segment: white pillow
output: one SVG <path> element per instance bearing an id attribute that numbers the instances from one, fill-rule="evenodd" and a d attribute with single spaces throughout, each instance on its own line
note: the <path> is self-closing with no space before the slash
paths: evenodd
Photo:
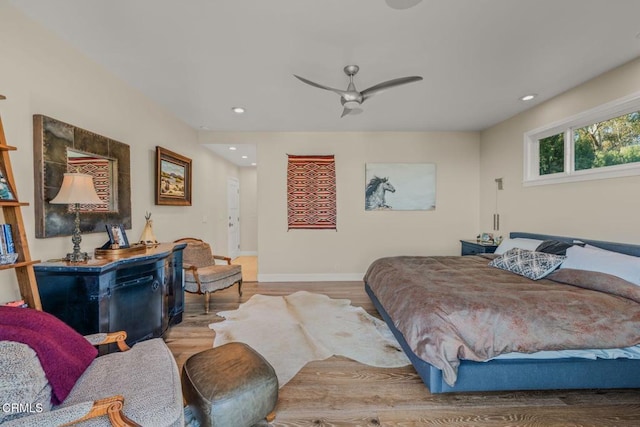
<path id="1" fill-rule="evenodd" d="M 599 247 L 587 244 L 586 244 L 582 247 L 589 249 L 601 251 L 610 252 L 612 251 L 608 251 Z"/>
<path id="2" fill-rule="evenodd" d="M 568 248 L 566 253 L 567 257 L 562 264 L 560 268 L 564 269 L 568 268 L 581 270 L 601 272 L 613 275 L 621 278 L 636 285 L 640 285 L 640 257 L 631 256 L 598 248 L 588 247 L 573 246 Z"/>
<path id="3" fill-rule="evenodd" d="M 522 238 L 516 238 L 512 239 L 508 238 L 502 241 L 494 253 L 498 255 L 505 254 L 509 249 L 517 248 L 534 251 L 543 241 L 534 239 Z"/>

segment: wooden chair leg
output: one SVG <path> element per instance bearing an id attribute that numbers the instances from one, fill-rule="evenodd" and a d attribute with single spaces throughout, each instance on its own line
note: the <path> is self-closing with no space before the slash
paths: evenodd
<path id="1" fill-rule="evenodd" d="M 270 423 L 271 422 L 275 419 L 276 415 L 275 411 L 272 411 L 265 417 L 266 421 Z"/>
<path id="2" fill-rule="evenodd" d="M 102 416 L 107 415 L 110 421 L 111 426 L 116 427 L 140 427 L 140 425 L 126 416 L 123 412 L 124 398 L 121 394 L 114 396 L 94 401 L 93 405 L 89 412 L 84 416 L 72 422 L 61 425 L 63 427 L 74 425 L 79 422 Z"/>
<path id="3" fill-rule="evenodd" d="M 209 312 L 210 293 L 211 292 L 205 292 L 204 295 L 204 304 L 205 314 L 208 314 Z"/>
<path id="4" fill-rule="evenodd" d="M 242 285 L 243 281 L 241 278 L 238 283 L 238 292 L 240 297 L 242 297 Z"/>

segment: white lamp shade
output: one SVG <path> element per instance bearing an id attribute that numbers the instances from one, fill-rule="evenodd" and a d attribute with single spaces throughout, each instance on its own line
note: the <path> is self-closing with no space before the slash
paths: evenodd
<path id="1" fill-rule="evenodd" d="M 49 202 L 53 204 L 100 204 L 104 203 L 99 197 L 96 192 L 93 183 L 93 178 L 91 175 L 78 173 L 65 173 L 61 187 L 55 198 Z"/>

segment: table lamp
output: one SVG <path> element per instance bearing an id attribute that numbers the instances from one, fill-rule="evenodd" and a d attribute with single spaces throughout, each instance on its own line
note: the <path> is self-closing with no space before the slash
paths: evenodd
<path id="1" fill-rule="evenodd" d="M 83 262 L 90 258 L 89 254 L 80 251 L 81 234 L 80 231 L 80 218 L 79 214 L 80 208 L 80 204 L 101 204 L 103 202 L 96 193 L 93 183 L 93 178 L 91 175 L 79 173 L 65 173 L 62 184 L 58 193 L 55 198 L 49 202 L 53 204 L 65 204 L 74 205 L 75 214 L 74 229 L 72 236 L 73 248 L 73 252 L 67 254 L 65 260 L 71 262 Z"/>

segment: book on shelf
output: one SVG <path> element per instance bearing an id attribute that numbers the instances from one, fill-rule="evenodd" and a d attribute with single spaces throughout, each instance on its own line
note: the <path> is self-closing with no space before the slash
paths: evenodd
<path id="1" fill-rule="evenodd" d="M 25 302 L 25 301 L 21 299 L 22 300 L 13 301 L 4 303 L 3 305 L 6 306 L 14 307 L 27 308 L 28 306 Z"/>
<path id="2" fill-rule="evenodd" d="M 0 225 L 0 254 L 6 254 L 15 253 L 15 247 L 12 234 L 11 225 L 4 223 Z"/>
<path id="3" fill-rule="evenodd" d="M 2 225 L 3 233 L 5 238 L 7 253 L 15 253 L 15 247 L 13 239 L 11 225 L 6 223 Z"/>
<path id="4" fill-rule="evenodd" d="M 7 250 L 6 241 L 4 231 L 4 227 L 1 226 L 4 224 L 0 224 L 0 255 L 8 254 Z"/>

